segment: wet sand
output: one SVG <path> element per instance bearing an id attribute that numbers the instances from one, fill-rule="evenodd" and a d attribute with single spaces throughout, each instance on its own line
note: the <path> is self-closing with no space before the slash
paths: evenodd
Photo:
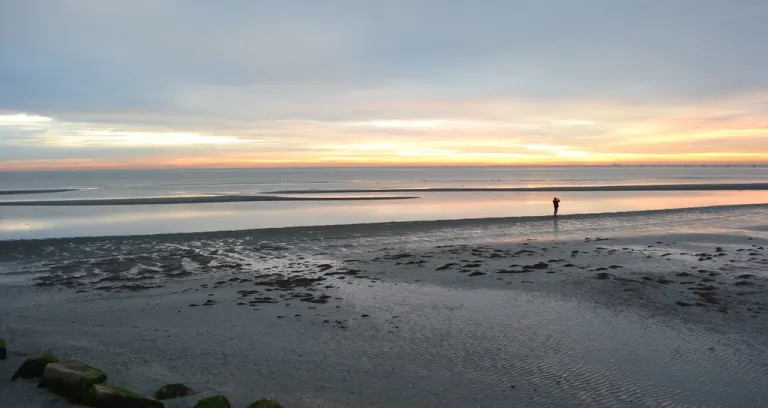
<path id="1" fill-rule="evenodd" d="M 0 206 L 95 206 L 118 205 L 157 205 L 180 204 L 223 203 L 248 202 L 301 201 L 362 201 L 395 200 L 414 199 L 419 197 L 407 196 L 384 196 L 380 197 L 370 196 L 351 197 L 347 196 L 325 197 L 292 197 L 261 195 L 215 195 L 211 196 L 193 196 L 141 198 L 84 199 L 56 200 L 14 201 L 0 201 Z"/>
<path id="2" fill-rule="evenodd" d="M 10 360 L 0 362 L 0 375 L 10 376 L 24 355 L 45 347 L 103 368 L 115 383 L 149 394 L 163 384 L 180 381 L 205 393 L 223 392 L 239 407 L 261 397 L 274 397 L 289 407 L 382 407 L 399 406 L 484 407 L 693 406 L 759 407 L 767 404 L 768 336 L 768 238 L 758 225 L 753 230 L 631 235 L 572 235 L 567 239 L 451 240 L 419 242 L 403 239 L 363 246 L 365 231 L 337 233 L 295 230 L 291 243 L 326 238 L 324 246 L 289 245 L 265 240 L 256 233 L 181 235 L 3 243 L 0 253 L 22 266 L 0 285 L 0 334 L 9 344 Z M 20 407 L 56 407 L 68 405 L 34 388 L 34 382 L 0 382 L 0 399 Z M 192 407 L 199 395 L 165 404 L 169 407 Z M 31 253 L 40 254 L 37 262 L 24 261 Z"/>

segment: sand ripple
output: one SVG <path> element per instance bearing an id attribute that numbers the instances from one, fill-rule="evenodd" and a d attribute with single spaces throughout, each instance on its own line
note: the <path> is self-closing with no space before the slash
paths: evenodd
<path id="1" fill-rule="evenodd" d="M 502 401 L 514 394 L 515 400 L 531 400 L 531 406 L 547 407 L 606 406 L 702 407 L 709 406 L 757 406 L 766 393 L 760 389 L 768 377 L 768 367 L 760 356 L 768 351 L 763 344 L 738 341 L 697 327 L 603 308 L 587 302 L 565 300 L 541 294 L 480 289 L 454 290 L 438 287 L 401 284 L 389 287 L 349 286 L 343 296 L 359 307 L 375 310 L 376 315 L 400 316 L 383 322 L 393 328 L 391 335 L 401 337 L 401 341 L 370 345 L 377 353 L 371 356 L 374 365 L 393 365 L 395 359 L 428 375 L 438 373 L 465 393 L 477 395 L 482 406 L 504 406 Z"/>

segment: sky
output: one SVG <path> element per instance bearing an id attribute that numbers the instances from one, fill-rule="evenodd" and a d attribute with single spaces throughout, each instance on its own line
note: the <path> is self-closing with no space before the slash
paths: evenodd
<path id="1" fill-rule="evenodd" d="M 85 0 L 0 0 L 0 170 L 28 169 L 392 165 L 519 165 L 523 164 L 768 163 L 768 3 L 764 0 L 397 0 L 379 1 L 367 0 L 141 0 L 123 1 Z"/>

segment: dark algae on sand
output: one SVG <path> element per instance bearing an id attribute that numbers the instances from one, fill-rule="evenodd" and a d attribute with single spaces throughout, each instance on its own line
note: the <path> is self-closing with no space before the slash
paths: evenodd
<path id="1" fill-rule="evenodd" d="M 154 393 L 154 397 L 158 400 L 162 400 L 185 397 L 197 394 L 194 390 L 188 387 L 183 384 L 178 383 L 174 383 L 163 386 Z"/>

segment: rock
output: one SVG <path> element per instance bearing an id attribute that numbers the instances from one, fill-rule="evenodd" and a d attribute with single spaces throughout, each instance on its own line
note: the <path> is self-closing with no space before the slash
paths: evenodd
<path id="1" fill-rule="evenodd" d="M 599 272 L 601 273 L 597 273 L 594 277 L 599 280 L 605 280 L 610 279 L 610 274 L 609 274 L 605 272 Z"/>
<path id="2" fill-rule="evenodd" d="M 44 350 L 36 355 L 28 357 L 26 359 L 15 373 L 11 379 L 13 381 L 19 378 L 38 378 L 42 376 L 46 367 L 50 363 L 54 363 L 59 361 L 50 351 Z"/>
<path id="3" fill-rule="evenodd" d="M 81 402 L 86 391 L 90 386 L 104 383 L 107 378 L 106 374 L 100 370 L 78 361 L 72 360 L 64 360 L 57 362 L 48 364 L 45 368 L 43 375 L 38 386 L 44 388 L 73 402 Z"/>
<path id="4" fill-rule="evenodd" d="M 82 403 L 88 406 L 98 408 L 164 408 L 164 404 L 159 401 L 139 394 L 129 390 L 114 386 L 101 384 L 96 384 L 86 389 L 82 398 Z"/>
<path id="5" fill-rule="evenodd" d="M 231 404 L 227 398 L 221 395 L 217 395 L 201 399 L 193 408 L 231 408 Z"/>
<path id="6" fill-rule="evenodd" d="M 477 271 L 475 272 L 473 272 L 468 275 L 468 276 L 472 277 L 473 276 L 479 276 L 487 274 L 482 272 Z"/>
<path id="7" fill-rule="evenodd" d="M 191 396 L 197 393 L 190 388 L 182 384 L 178 383 L 174 383 L 163 386 L 154 393 L 154 397 L 158 400 L 163 400 L 175 398 Z"/>
<path id="8" fill-rule="evenodd" d="M 4 339 L 0 338 L 0 360 L 5 360 L 7 356 L 7 353 L 6 344 Z"/>
<path id="9" fill-rule="evenodd" d="M 279 403 L 273 400 L 269 399 L 261 399 L 257 401 L 256 401 L 249 405 L 248 406 L 247 408 L 283 408 L 283 406 Z"/>
<path id="10" fill-rule="evenodd" d="M 531 266 L 532 269 L 547 269 L 549 268 L 549 264 L 543 262 L 539 262 Z"/>

